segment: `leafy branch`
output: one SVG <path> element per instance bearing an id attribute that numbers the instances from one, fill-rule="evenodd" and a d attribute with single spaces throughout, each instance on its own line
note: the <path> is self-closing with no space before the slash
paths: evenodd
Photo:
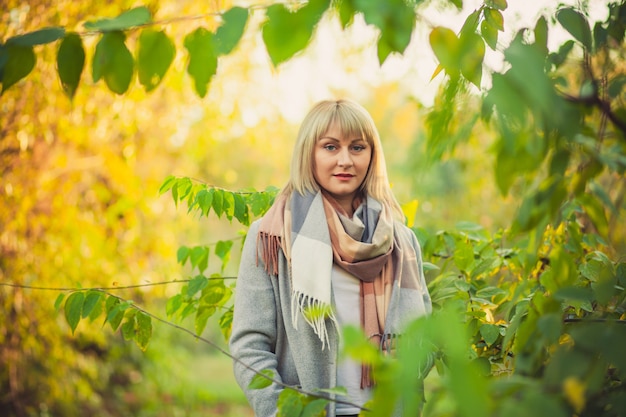
<path id="1" fill-rule="evenodd" d="M 119 329 L 125 340 L 134 340 L 141 350 L 146 350 L 152 335 L 152 319 L 186 334 L 210 346 L 222 354 L 256 374 L 250 384 L 252 389 L 262 389 L 274 384 L 288 391 L 297 393 L 306 399 L 307 405 L 310 404 L 311 410 L 320 408 L 320 404 L 312 404 L 311 399 L 324 400 L 324 405 L 328 402 L 342 403 L 368 412 L 368 409 L 347 401 L 334 398 L 328 394 L 343 393 L 342 389 L 332 390 L 308 391 L 296 386 L 286 384 L 276 379 L 274 374 L 267 370 L 257 370 L 231 354 L 215 342 L 178 324 L 155 315 L 131 300 L 126 299 L 109 291 L 111 290 L 132 289 L 140 287 L 185 283 L 192 283 L 194 280 L 175 280 L 156 283 L 110 287 L 73 288 L 69 287 L 48 287 L 27 285 L 11 283 L 0 283 L 0 286 L 11 287 L 32 290 L 50 290 L 70 294 L 64 302 L 65 294 L 60 294 L 55 301 L 55 307 L 58 311 L 63 303 L 66 321 L 74 333 L 81 319 L 89 318 L 93 323 L 101 314 L 105 313 L 105 320 L 103 324 L 109 324 L 114 332 Z M 232 279 L 237 277 L 213 277 L 209 280 L 226 279 Z"/>
<path id="2" fill-rule="evenodd" d="M 322 16 L 331 8 L 338 8 L 343 28 L 351 24 L 355 15 L 362 14 L 367 23 L 379 29 L 378 55 L 381 65 L 392 52 L 404 53 L 411 38 L 416 18 L 415 5 L 409 5 L 403 0 L 392 0 L 392 8 L 378 3 L 359 0 L 344 0 L 338 3 L 327 0 L 311 0 L 300 7 L 294 8 L 292 4 L 277 3 L 267 6 L 233 7 L 226 11 L 197 16 L 176 17 L 157 22 L 152 20 L 151 12 L 145 5 L 128 10 L 113 18 L 103 18 L 83 24 L 87 32 L 68 32 L 62 27 L 49 27 L 11 37 L 0 43 L 0 77 L 2 84 L 2 94 L 29 74 L 34 68 L 37 59 L 33 47 L 60 41 L 57 53 L 58 74 L 64 91 L 70 99 L 74 97 L 83 75 L 87 54 L 82 41 L 83 36 L 102 35 L 93 52 L 92 76 L 94 83 L 103 79 L 109 89 L 116 94 L 124 94 L 129 88 L 136 71 L 141 84 L 148 93 L 159 85 L 168 71 L 177 53 L 175 44 L 164 30 L 156 30 L 153 26 L 184 22 L 208 16 L 220 17 L 221 25 L 213 32 L 201 26 L 185 36 L 183 44 L 188 56 L 186 70 L 193 80 L 196 93 L 201 97 L 207 96 L 209 82 L 217 71 L 219 57 L 230 54 L 239 43 L 245 31 L 251 11 L 264 8 L 266 17 L 262 27 L 263 39 L 272 62 L 276 67 L 307 47 Z M 135 55 L 126 46 L 127 35 L 140 29 Z"/>

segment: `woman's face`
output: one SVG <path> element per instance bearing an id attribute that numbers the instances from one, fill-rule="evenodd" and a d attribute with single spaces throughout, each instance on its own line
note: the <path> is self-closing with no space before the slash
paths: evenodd
<path id="1" fill-rule="evenodd" d="M 372 149 L 365 139 L 359 136 L 344 136 L 336 123 L 332 123 L 328 130 L 317 142 L 314 149 L 314 177 L 320 187 L 333 196 L 348 213 L 352 214 L 352 202 L 366 176 L 372 156 Z"/>

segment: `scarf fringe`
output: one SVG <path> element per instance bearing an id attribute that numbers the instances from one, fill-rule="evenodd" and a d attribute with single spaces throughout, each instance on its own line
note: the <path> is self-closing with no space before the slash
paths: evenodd
<path id="1" fill-rule="evenodd" d="M 259 257 L 264 264 L 263 266 L 266 272 L 271 275 L 277 276 L 278 274 L 279 253 L 281 246 L 281 238 L 278 236 L 264 232 L 259 232 L 257 235 L 257 260 L 256 264 L 258 267 Z"/>
<path id="2" fill-rule="evenodd" d="M 325 322 L 327 317 L 331 319 L 337 329 L 338 323 L 333 310 L 331 306 L 319 300 L 313 298 L 301 292 L 293 291 L 291 300 L 292 322 L 293 327 L 297 330 L 297 321 L 299 314 L 311 326 L 314 332 L 319 338 L 322 343 L 322 351 L 329 342 L 328 330 Z"/>

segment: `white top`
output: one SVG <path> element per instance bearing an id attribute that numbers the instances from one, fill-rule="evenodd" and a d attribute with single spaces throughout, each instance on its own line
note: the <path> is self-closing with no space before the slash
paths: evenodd
<path id="1" fill-rule="evenodd" d="M 333 265 L 331 280 L 334 297 L 336 314 L 338 324 L 342 327 L 349 325 L 359 327 L 361 322 L 360 315 L 360 280 L 343 269 L 334 264 Z M 347 396 L 338 396 L 338 399 L 347 401 L 362 406 L 371 398 L 371 388 L 360 389 L 361 373 L 361 364 L 347 357 L 340 357 L 337 368 L 337 386 L 341 386 L 347 389 Z M 336 415 L 359 414 L 360 409 L 344 404 L 336 403 Z M 343 340 L 339 339 L 339 346 L 340 352 L 343 347 Z"/>

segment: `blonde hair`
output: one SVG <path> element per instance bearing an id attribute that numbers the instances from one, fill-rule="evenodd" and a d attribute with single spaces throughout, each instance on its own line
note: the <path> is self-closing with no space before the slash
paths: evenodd
<path id="1" fill-rule="evenodd" d="M 361 187 L 366 194 L 383 203 L 387 204 L 396 218 L 404 220 L 402 210 L 391 190 L 389 183 L 384 155 L 379 135 L 373 120 L 367 110 L 357 103 L 347 99 L 338 100 L 326 100 L 318 102 L 305 117 L 300 127 L 292 156 L 290 180 L 280 193 L 289 195 L 294 191 L 304 194 L 308 192 L 317 192 L 320 188 L 314 178 L 314 169 L 313 156 L 315 144 L 328 130 L 333 123 L 337 123 L 344 136 L 361 136 L 372 149 L 372 154 L 369 168 Z"/>

